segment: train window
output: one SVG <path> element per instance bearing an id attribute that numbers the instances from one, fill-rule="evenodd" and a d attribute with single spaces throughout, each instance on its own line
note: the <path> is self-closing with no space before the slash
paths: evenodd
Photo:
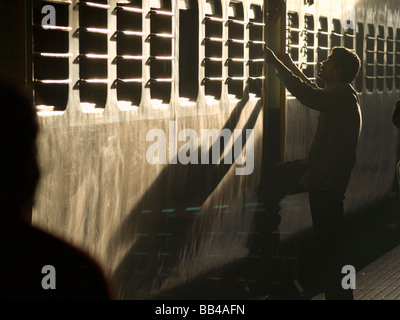
<path id="1" fill-rule="evenodd" d="M 319 24 L 317 37 L 318 41 L 317 52 L 318 63 L 318 67 L 320 67 L 321 63 L 325 60 L 326 60 L 329 54 L 330 49 L 328 43 L 329 32 L 328 31 L 328 19 L 325 17 L 320 17 L 319 20 Z M 317 78 L 317 83 L 320 87 L 324 87 L 324 82 L 321 78 Z"/>
<path id="2" fill-rule="evenodd" d="M 172 19 L 174 15 L 172 11 L 171 0 L 165 0 L 161 1 L 152 1 L 149 13 L 150 19 L 150 33 L 147 39 L 150 43 L 150 55 L 148 62 L 150 65 L 150 82 L 149 80 L 151 98 L 154 103 L 159 104 L 169 104 L 171 97 L 171 92 L 173 79 L 172 74 L 172 62 L 174 61 L 173 50 L 173 41 L 174 37 L 172 27 Z"/>
<path id="3" fill-rule="evenodd" d="M 187 99 L 185 100 L 193 101 L 197 100 L 198 90 L 198 71 L 199 49 L 198 40 L 199 34 L 198 11 L 198 5 L 196 0 L 188 0 L 180 7 L 179 42 L 179 51 L 180 55 L 179 60 L 179 97 Z"/>
<path id="4" fill-rule="evenodd" d="M 290 55 L 293 61 L 297 64 L 299 64 L 300 57 L 299 52 L 300 46 L 301 48 L 300 41 L 300 37 L 299 20 L 298 13 L 296 12 L 288 12 L 287 19 L 287 27 L 288 25 L 287 34 L 287 51 Z"/>
<path id="5" fill-rule="evenodd" d="M 203 80 L 203 84 L 205 89 L 205 94 L 208 99 L 215 100 L 219 100 L 221 96 L 223 77 L 222 78 L 223 62 L 223 45 L 224 41 L 223 36 L 223 28 L 222 9 L 220 0 L 206 0 L 206 11 L 204 20 L 205 34 L 205 38 L 203 42 L 205 50 L 205 58 L 203 62 L 205 77 Z"/>
<path id="6" fill-rule="evenodd" d="M 392 27 L 388 27 L 387 46 L 387 53 L 386 60 L 387 58 L 386 67 L 386 87 L 388 91 L 389 91 L 393 90 L 394 78 L 394 32 Z"/>
<path id="7" fill-rule="evenodd" d="M 69 33 L 72 29 L 69 25 L 69 1 L 61 1 L 50 4 L 56 9 L 56 25 L 41 24 L 44 17 L 42 13 L 42 8 L 46 5 L 46 1 L 34 1 L 32 6 L 33 40 L 33 80 L 34 102 L 39 114 L 46 113 L 50 111 L 63 111 L 67 108 L 69 87 L 71 82 L 69 71 L 69 60 L 72 55 L 69 51 Z"/>
<path id="8" fill-rule="evenodd" d="M 84 112 L 92 112 L 105 107 L 107 96 L 107 89 L 108 79 L 107 66 L 109 57 L 108 54 L 108 45 L 107 38 L 110 32 L 107 28 L 108 9 L 110 8 L 106 1 L 81 1 L 78 3 L 79 7 L 79 76 L 80 80 L 79 83 L 81 107 Z"/>
<path id="9" fill-rule="evenodd" d="M 117 55 L 116 59 L 117 67 L 117 95 L 118 105 L 124 110 L 136 109 L 140 103 L 142 92 L 142 84 L 144 80 L 142 76 L 142 63 L 143 59 L 142 48 L 142 43 L 144 34 L 142 30 L 142 16 L 143 12 L 141 0 L 131 0 L 118 4 L 116 9 L 117 19 Z"/>
<path id="10" fill-rule="evenodd" d="M 313 15 L 305 15 L 305 19 L 304 24 L 305 29 L 303 33 L 304 36 L 303 41 L 304 39 L 303 53 L 306 58 L 306 62 L 304 63 L 302 68 L 305 75 L 311 80 L 315 80 L 315 67 L 316 63 L 314 60 L 315 46 L 314 42 L 315 42 L 314 19 Z"/>
<path id="11" fill-rule="evenodd" d="M 331 42 L 331 48 L 335 47 L 336 46 L 341 46 L 342 39 L 343 37 L 341 25 L 341 21 L 337 19 L 333 19 L 332 22 Z"/>
<path id="12" fill-rule="evenodd" d="M 399 90 L 400 88 L 400 28 L 397 28 L 396 31 L 395 52 L 396 50 L 395 69 L 395 85 L 397 90 Z"/>
<path id="13" fill-rule="evenodd" d="M 355 31 L 354 29 L 348 28 L 350 29 L 346 29 L 344 35 L 344 46 L 349 49 L 354 49 Z"/>
<path id="14" fill-rule="evenodd" d="M 263 40 L 263 29 L 264 27 L 262 10 L 260 6 L 253 5 L 250 7 L 249 24 L 249 31 L 250 37 L 248 46 L 249 48 L 249 93 L 253 94 L 257 97 L 261 97 L 262 93 L 263 69 L 264 58 L 263 57 L 263 50 L 265 42 Z"/>
<path id="15" fill-rule="evenodd" d="M 330 48 L 328 46 L 328 35 L 329 37 L 328 28 L 328 22 L 326 17 L 320 17 L 319 20 L 319 25 L 317 38 L 318 40 L 318 61 L 321 62 L 327 59 Z"/>
<path id="16" fill-rule="evenodd" d="M 385 71 L 385 42 L 384 27 L 382 26 L 378 26 L 377 47 L 377 67 L 376 65 L 377 71 L 377 88 L 379 91 L 383 91 L 384 87 Z"/>
<path id="17" fill-rule="evenodd" d="M 366 88 L 369 92 L 374 90 L 375 70 L 375 26 L 371 24 L 368 24 L 368 31 L 366 45 Z"/>
<path id="18" fill-rule="evenodd" d="M 229 6 L 228 17 L 228 61 L 227 59 L 228 67 L 228 94 L 237 99 L 241 99 L 243 94 L 244 74 L 244 46 L 245 42 L 244 37 L 245 23 L 244 18 L 243 3 L 230 2 Z"/>
<path id="19" fill-rule="evenodd" d="M 358 23 L 357 25 L 356 44 L 356 52 L 359 57 L 361 61 L 361 67 L 360 71 L 355 80 L 355 88 L 357 92 L 362 92 L 363 88 L 363 80 L 364 60 L 364 27 L 363 23 Z"/>

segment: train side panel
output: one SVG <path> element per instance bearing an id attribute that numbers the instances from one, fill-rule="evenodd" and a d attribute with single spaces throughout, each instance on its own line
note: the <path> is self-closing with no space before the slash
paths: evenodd
<path id="1" fill-rule="evenodd" d="M 72 57 L 68 57 L 71 78 L 68 91 L 68 103 L 65 110 L 41 111 L 39 118 L 41 127 L 39 150 L 42 176 L 34 213 L 34 224 L 65 239 L 90 252 L 116 281 L 120 299 L 140 299 L 153 297 L 163 291 L 189 281 L 214 268 L 220 267 L 246 255 L 256 203 L 255 191 L 259 183 L 261 168 L 263 115 L 261 95 L 253 92 L 249 82 L 252 75 L 248 67 L 250 52 L 244 46 L 250 46 L 251 36 L 248 21 L 264 10 L 262 1 L 231 2 L 223 0 L 221 4 L 221 15 L 212 20 L 217 30 L 221 26 L 223 43 L 221 55 L 208 57 L 210 53 L 205 51 L 205 43 L 213 30 L 205 30 L 207 15 L 219 11 L 203 2 L 198 3 L 199 38 L 198 43 L 198 96 L 194 99 L 181 99 L 179 82 L 184 65 L 179 65 L 179 58 L 187 48 L 179 48 L 179 37 L 183 37 L 179 26 L 180 8 L 177 1 L 173 1 L 170 8 L 151 9 L 161 3 L 156 1 L 144 2 L 141 8 L 130 7 L 118 10 L 143 14 L 142 32 L 150 34 L 143 37 L 143 56 L 151 58 L 142 62 L 144 83 L 141 83 L 141 100 L 137 109 L 121 110 L 118 94 L 118 85 L 106 82 L 107 101 L 104 109 L 96 107 L 86 110 L 81 98 L 85 95 L 82 85 L 95 86 L 95 79 L 84 82 L 80 73 L 84 59 L 95 59 L 91 56 L 82 56 L 75 30 L 78 26 L 78 15 L 80 8 L 75 0 L 68 8 L 71 30 L 69 41 Z M 113 54 L 118 54 L 112 28 L 118 28 L 118 22 L 112 13 L 117 1 L 108 1 L 108 5 L 88 6 L 87 10 L 95 8 L 108 16 L 108 41 L 108 78 L 133 83 L 119 78 Z M 244 64 L 241 77 L 231 73 L 230 64 L 234 57 L 227 42 L 243 44 L 242 58 L 235 62 Z M 209 138 L 202 140 L 203 130 L 213 130 L 228 137 L 219 139 L 221 146 L 214 149 Z M 205 63 L 223 61 L 220 75 L 223 81 L 207 74 Z M 156 55 L 167 54 L 152 42 L 152 37 L 162 39 L 167 46 L 170 40 L 173 46 L 168 53 L 175 57 L 171 60 Z M 169 19 L 172 35 L 159 36 L 156 23 L 163 23 Z M 219 85 L 206 87 L 207 80 L 221 83 L 218 99 L 206 91 L 217 92 Z M 207 152 L 221 161 L 208 162 Z M 247 157 L 248 173 L 239 173 L 246 167 L 242 157 Z M 168 69 L 157 69 L 153 63 L 162 63 Z M 242 91 L 236 90 L 238 82 L 243 84 Z M 165 78 L 167 72 L 174 81 Z M 257 6 L 257 14 L 250 10 Z M 263 28 L 260 20 L 257 26 Z M 229 24 L 235 24 L 237 31 Z"/>

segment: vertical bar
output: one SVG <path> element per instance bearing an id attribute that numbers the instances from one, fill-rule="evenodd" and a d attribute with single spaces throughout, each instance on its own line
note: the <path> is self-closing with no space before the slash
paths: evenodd
<path id="1" fill-rule="evenodd" d="M 115 36 L 115 32 L 117 29 L 117 19 L 116 4 L 116 0 L 109 0 L 110 7 L 107 11 L 107 28 L 112 31 L 106 36 L 108 37 L 107 42 L 108 47 L 107 52 L 110 58 L 107 61 L 107 70 L 108 68 L 107 76 L 110 80 L 107 85 L 107 96 L 106 100 L 105 111 L 113 113 L 118 112 L 117 100 L 117 87 L 116 89 L 117 69 L 116 71 L 117 66 L 114 60 L 117 55 L 117 39 Z"/>
<path id="2" fill-rule="evenodd" d="M 70 116 L 70 121 L 76 120 L 77 122 L 80 117 L 81 112 L 80 105 L 79 82 L 79 41 L 79 37 L 77 31 L 79 27 L 79 11 L 78 0 L 73 0 L 71 5 L 69 7 L 69 26 L 73 29 L 69 34 L 69 50 L 71 54 L 72 52 L 72 57 L 69 57 L 69 74 L 72 81 L 69 87 L 69 92 L 68 103 L 66 111 Z"/>

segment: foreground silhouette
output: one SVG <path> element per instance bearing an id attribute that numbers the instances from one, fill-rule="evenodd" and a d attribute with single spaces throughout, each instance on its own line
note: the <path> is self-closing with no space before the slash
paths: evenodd
<path id="1" fill-rule="evenodd" d="M 39 180 L 40 173 L 36 157 L 36 138 L 39 131 L 35 111 L 31 102 L 13 86 L 1 83 L 0 88 L 1 101 L 0 105 L 3 123 L 0 127 L 2 156 L 0 160 L 1 175 L 0 184 L 1 210 L 0 237 L 0 299 L 111 299 L 111 289 L 97 263 L 85 253 L 43 231 L 30 225 L 31 211 L 36 187 Z"/>

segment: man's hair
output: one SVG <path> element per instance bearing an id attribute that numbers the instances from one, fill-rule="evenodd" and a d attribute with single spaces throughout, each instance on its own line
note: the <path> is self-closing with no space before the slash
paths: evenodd
<path id="1" fill-rule="evenodd" d="M 356 53 L 344 47 L 333 47 L 331 53 L 334 60 L 334 65 L 336 69 L 341 69 L 342 71 L 341 79 L 346 83 L 351 83 L 359 73 L 361 66 L 361 61 Z"/>

